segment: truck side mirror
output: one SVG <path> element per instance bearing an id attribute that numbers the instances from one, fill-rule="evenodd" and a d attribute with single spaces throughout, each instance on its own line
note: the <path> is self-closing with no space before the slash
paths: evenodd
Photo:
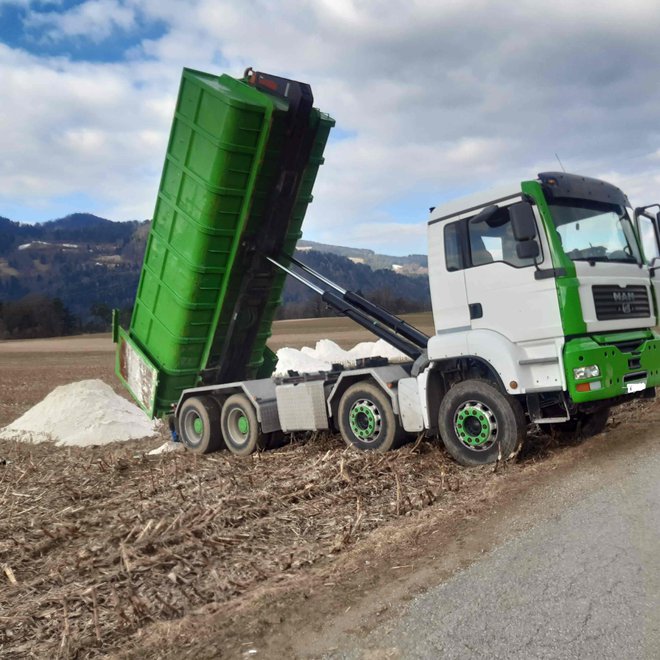
<path id="1" fill-rule="evenodd" d="M 649 267 L 650 275 L 654 276 L 657 271 L 660 270 L 660 257 L 656 257 L 652 259 L 652 260 Z"/>
<path id="2" fill-rule="evenodd" d="M 527 202 L 519 202 L 509 207 L 509 211 L 514 238 L 518 241 L 528 241 L 536 237 L 536 224 L 533 210 L 531 205 Z"/>
<path id="3" fill-rule="evenodd" d="M 524 260 L 536 259 L 540 254 L 540 248 L 538 242 L 533 238 L 531 239 L 523 240 L 516 242 L 516 253 L 519 259 Z"/>

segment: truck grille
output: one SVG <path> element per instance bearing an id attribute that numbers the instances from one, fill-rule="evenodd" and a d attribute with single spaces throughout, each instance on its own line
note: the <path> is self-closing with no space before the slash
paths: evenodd
<path id="1" fill-rule="evenodd" d="M 642 285 L 634 285 L 623 287 L 612 285 L 596 285 L 592 287 L 597 320 L 604 320 L 647 317 L 651 315 L 650 304 L 647 288 Z"/>

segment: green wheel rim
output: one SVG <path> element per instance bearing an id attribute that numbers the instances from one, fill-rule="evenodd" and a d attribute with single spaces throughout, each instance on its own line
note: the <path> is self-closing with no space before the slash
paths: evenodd
<path id="1" fill-rule="evenodd" d="M 249 421 L 246 416 L 242 416 L 237 419 L 237 428 L 241 434 L 247 434 L 249 431 Z"/>
<path id="2" fill-rule="evenodd" d="M 496 443 L 498 427 L 497 420 L 492 410 L 482 402 L 472 400 L 462 403 L 456 411 L 454 418 L 454 431 L 461 444 L 473 451 L 485 451 L 489 449 Z"/>
<path id="3" fill-rule="evenodd" d="M 360 399 L 353 404 L 349 412 L 349 424 L 351 431 L 357 439 L 363 442 L 368 443 L 374 442 L 379 436 L 382 424 L 382 419 L 379 408 L 372 401 L 365 399 Z"/>
<path id="4" fill-rule="evenodd" d="M 182 437 L 184 444 L 192 448 L 198 447 L 204 438 L 205 428 L 204 422 L 198 411 L 193 408 L 189 408 L 181 417 L 180 424 L 182 431 Z"/>
<path id="5" fill-rule="evenodd" d="M 228 411 L 227 418 L 227 429 L 230 437 L 227 439 L 237 447 L 242 447 L 248 443 L 250 435 L 250 422 L 244 410 L 239 406 L 235 406 Z"/>

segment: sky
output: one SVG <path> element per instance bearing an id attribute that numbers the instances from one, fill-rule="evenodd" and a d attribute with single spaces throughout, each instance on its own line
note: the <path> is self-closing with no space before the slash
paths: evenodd
<path id="1" fill-rule="evenodd" d="M 660 4 L 657 0 L 601 1 L 385 0 L 0 0 L 0 216 L 26 222 L 49 220 L 75 212 L 89 212 L 114 220 L 147 219 L 153 212 L 182 67 L 241 77 L 247 67 L 310 83 L 317 106 L 337 119 L 303 227 L 305 238 L 340 245 L 370 248 L 388 254 L 425 253 L 428 208 L 467 194 L 535 178 L 538 172 L 559 169 L 558 156 L 567 171 L 603 178 L 623 187 L 636 206 L 660 199 Z"/>

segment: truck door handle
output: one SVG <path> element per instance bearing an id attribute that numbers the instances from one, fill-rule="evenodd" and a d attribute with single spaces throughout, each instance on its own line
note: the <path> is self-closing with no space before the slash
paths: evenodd
<path id="1" fill-rule="evenodd" d="M 478 319 L 483 317 L 483 311 L 481 303 L 473 303 L 469 305 L 470 320 Z"/>

